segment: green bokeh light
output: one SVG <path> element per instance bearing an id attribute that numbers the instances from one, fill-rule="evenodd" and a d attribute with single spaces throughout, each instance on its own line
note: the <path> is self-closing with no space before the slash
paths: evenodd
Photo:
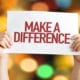
<path id="1" fill-rule="evenodd" d="M 40 66 L 37 70 L 37 75 L 41 78 L 46 79 L 51 77 L 54 73 L 54 68 L 52 67 L 48 64 L 44 64 Z"/>

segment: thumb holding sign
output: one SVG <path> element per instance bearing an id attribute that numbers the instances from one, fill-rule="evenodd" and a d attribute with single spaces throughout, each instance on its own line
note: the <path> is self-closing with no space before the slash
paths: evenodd
<path id="1" fill-rule="evenodd" d="M 73 42 L 71 46 L 74 51 L 80 51 L 80 34 L 72 36 L 72 38 Z"/>

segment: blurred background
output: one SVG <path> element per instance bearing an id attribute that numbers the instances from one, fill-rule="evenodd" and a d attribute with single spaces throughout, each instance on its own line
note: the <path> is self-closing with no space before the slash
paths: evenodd
<path id="1" fill-rule="evenodd" d="M 8 68 L 10 80 L 69 80 L 70 78 L 71 72 L 74 65 L 74 61 L 73 56 L 69 55 L 42 55 L 38 54 L 38 55 L 35 54 L 31 55 L 28 53 L 25 54 L 21 53 L 19 54 L 10 54 L 9 57 L 8 64 Z M 74 12 L 78 13 L 79 19 L 80 17 L 80 0 L 0 0 L 0 32 L 5 31 L 7 28 L 6 24 L 7 25 L 6 21 L 7 19 L 7 15 L 6 15 L 8 10 L 12 11 L 16 10 L 17 11 L 41 11 L 62 12 L 69 12 L 73 13 Z M 79 22 L 79 27 L 80 25 L 80 20 Z"/>

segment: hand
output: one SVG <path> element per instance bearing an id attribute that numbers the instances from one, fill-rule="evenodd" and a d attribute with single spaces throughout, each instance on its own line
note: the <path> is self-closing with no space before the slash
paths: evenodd
<path id="1" fill-rule="evenodd" d="M 1 49 L 10 48 L 12 44 L 12 39 L 9 33 L 5 32 L 1 32 L 3 33 L 0 33 L 0 47 Z"/>
<path id="2" fill-rule="evenodd" d="M 12 43 L 12 39 L 10 35 L 8 35 L 10 34 L 6 32 L 2 32 L 1 34 L 0 32 L 0 80 L 9 80 L 8 73 L 7 65 L 8 59 L 8 54 L 4 53 L 6 54 L 3 53 L 4 49 L 9 48 L 11 47 Z"/>
<path id="3" fill-rule="evenodd" d="M 70 38 L 74 41 L 73 42 L 71 46 L 72 50 L 75 51 L 80 51 L 80 34 L 72 36 L 72 38 Z"/>
<path id="4" fill-rule="evenodd" d="M 74 41 L 73 42 L 71 46 L 72 50 L 75 51 L 80 51 L 80 34 L 72 36 L 72 38 L 70 38 Z M 74 59 L 79 62 L 80 62 L 80 55 L 76 55 L 75 57 L 74 55 Z"/>

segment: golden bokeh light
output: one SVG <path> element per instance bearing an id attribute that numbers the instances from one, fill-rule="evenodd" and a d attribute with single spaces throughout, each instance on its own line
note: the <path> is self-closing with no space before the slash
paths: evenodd
<path id="1" fill-rule="evenodd" d="M 34 72 L 37 68 L 38 66 L 38 64 L 36 60 L 32 58 L 25 58 L 27 59 L 23 59 L 20 64 L 20 68 L 24 71 L 28 73 Z"/>
<path id="2" fill-rule="evenodd" d="M 33 10 L 38 11 L 48 11 L 49 10 L 49 6 L 44 2 L 37 2 L 35 3 L 31 6 L 32 11 Z"/>
<path id="3" fill-rule="evenodd" d="M 15 64 L 20 64 L 21 61 L 26 58 L 30 58 L 31 56 L 30 55 L 21 53 L 22 54 L 15 54 L 14 56 L 14 60 Z"/>
<path id="4" fill-rule="evenodd" d="M 68 78 L 63 75 L 58 75 L 54 77 L 53 76 L 52 80 L 68 80 Z"/>
<path id="5" fill-rule="evenodd" d="M 17 0 L 0 0 L 0 6 L 1 4 L 0 9 L 0 10 L 5 11 L 8 9 L 11 9 L 17 2 Z"/>
<path id="6" fill-rule="evenodd" d="M 73 56 L 69 55 L 62 55 L 60 56 L 56 56 L 53 62 L 54 62 L 55 66 L 58 67 L 64 67 L 68 69 L 73 67 L 74 65 L 74 60 Z"/>
<path id="7" fill-rule="evenodd" d="M 5 16 L 0 16 L 0 32 L 2 32 L 6 30 L 7 23 L 6 18 Z"/>
<path id="8" fill-rule="evenodd" d="M 12 61 L 11 57 L 9 57 L 8 62 L 8 69 L 11 69 L 13 65 L 13 59 Z"/>

